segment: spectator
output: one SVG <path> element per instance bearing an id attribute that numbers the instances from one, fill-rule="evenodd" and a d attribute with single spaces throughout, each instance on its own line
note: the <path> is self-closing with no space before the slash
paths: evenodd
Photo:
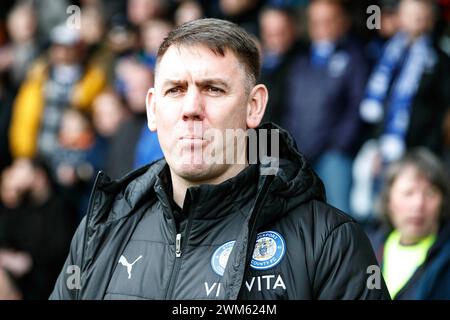
<path id="1" fill-rule="evenodd" d="M 386 172 L 385 184 L 380 199 L 380 212 L 386 218 L 384 223 L 377 231 L 372 233 L 371 239 L 379 260 L 382 265 L 382 271 L 391 295 L 394 299 L 450 299 L 450 237 L 449 204 L 449 181 L 448 174 L 439 159 L 424 148 L 412 150 L 399 160 L 389 166 Z"/>
<path id="2" fill-rule="evenodd" d="M 263 50 L 263 63 L 262 68 L 268 71 L 276 68 L 281 62 L 283 55 L 287 53 L 294 44 L 297 38 L 297 32 L 294 18 L 288 11 L 281 9 L 267 7 L 261 11 L 260 20 L 261 39 Z"/>
<path id="3" fill-rule="evenodd" d="M 129 115 L 123 104 L 123 102 L 119 95 L 112 89 L 107 89 L 97 96 L 93 103 L 93 123 L 95 128 L 99 135 L 105 138 L 109 138 L 113 136 L 118 130 L 121 124 Z"/>
<path id="4" fill-rule="evenodd" d="M 83 65 L 82 56 L 78 33 L 73 29 L 69 29 L 64 24 L 55 28 L 52 33 L 52 45 L 49 51 L 49 60 L 39 60 L 29 73 L 26 80 L 21 87 L 14 104 L 10 134 L 11 149 L 13 157 L 32 157 L 37 153 L 45 156 L 51 154 L 57 144 L 57 134 L 63 110 L 67 108 L 72 107 L 89 110 L 93 99 L 102 89 L 105 83 L 105 76 L 102 70 L 96 66 Z"/>
<path id="5" fill-rule="evenodd" d="M 6 271 L 9 276 L 7 293 L 14 294 L 16 298 L 33 299 L 46 299 L 63 264 L 65 254 L 68 248 L 73 231 L 74 219 L 71 208 L 66 204 L 51 178 L 50 170 L 46 164 L 39 160 L 28 161 L 23 159 L 15 162 L 2 173 L 0 195 L 0 274 Z M 17 290 L 10 289 L 16 287 Z"/>
<path id="6" fill-rule="evenodd" d="M 111 145 L 114 138 L 118 133 L 118 131 L 124 122 L 128 120 L 130 116 L 130 111 L 125 107 L 125 103 L 118 93 L 111 89 L 107 89 L 97 96 L 93 103 L 92 121 L 97 134 L 97 139 L 103 147 L 101 149 L 102 155 L 98 156 L 103 159 L 100 169 L 109 173 L 108 161 L 113 157 L 114 153 L 111 149 Z"/>
<path id="7" fill-rule="evenodd" d="M 173 25 L 170 21 L 161 19 L 153 19 L 144 23 L 141 28 L 141 37 L 142 45 L 143 49 L 140 55 L 140 58 L 144 64 L 148 66 L 153 71 L 155 66 L 157 53 L 159 46 L 167 35 L 173 29 Z"/>
<path id="8" fill-rule="evenodd" d="M 192 0 L 188 0 L 184 1 L 181 1 L 174 14 L 175 25 L 178 26 L 184 23 L 199 19 L 204 17 L 204 12 L 202 7 L 198 1 Z"/>
<path id="9" fill-rule="evenodd" d="M 443 118 L 450 105 L 450 59 L 432 44 L 429 34 L 433 27 L 434 16 L 432 3 L 426 0 L 403 0 L 399 7 L 400 30 L 388 43 L 381 59 L 371 76 L 367 89 L 366 96 L 361 105 L 361 113 L 364 120 L 377 126 L 381 155 L 384 161 L 388 162 L 400 158 L 407 148 L 420 145 L 428 147 L 437 154 L 442 153 L 442 138 Z"/>
<path id="10" fill-rule="evenodd" d="M 113 178 L 118 178 L 135 168 L 163 157 L 163 155 L 155 132 L 150 132 L 147 127 L 145 99 L 148 89 L 153 85 L 153 74 L 147 67 L 132 60 L 123 60 L 117 67 L 118 78 L 121 79 L 122 89 L 126 103 L 132 114 L 120 127 L 116 135 L 112 138 L 107 159 L 106 170 Z"/>
<path id="11" fill-rule="evenodd" d="M 105 167 L 107 146 L 105 140 L 96 134 L 89 115 L 77 109 L 71 108 L 65 110 L 61 120 L 61 125 L 59 131 L 56 151 L 50 155 L 51 167 L 57 181 L 64 189 L 67 194 L 67 200 L 72 202 L 74 207 L 78 209 L 78 222 L 83 217 L 87 209 L 90 194 L 89 190 L 94 182 L 94 179 L 98 171 Z"/>
<path id="12" fill-rule="evenodd" d="M 101 54 L 97 57 L 100 59 L 94 59 L 93 63 L 97 63 L 94 61 L 100 61 L 101 65 L 105 66 L 106 63 L 107 71 L 108 85 L 113 87 L 116 80 L 115 70 L 121 59 L 135 55 L 140 49 L 140 41 L 138 31 L 140 30 L 128 23 L 125 16 L 119 14 L 112 17 L 111 25 L 106 35 L 105 44 L 105 51 L 100 51 L 107 54 L 106 58 Z M 112 61 L 109 55 L 112 54 Z"/>
<path id="13" fill-rule="evenodd" d="M 3 60 L 1 68 L 8 68 L 9 70 L 11 83 L 13 88 L 17 89 L 26 76 L 26 73 L 32 62 L 38 55 L 40 51 L 40 46 L 36 35 L 37 31 L 37 20 L 32 3 L 28 1 L 23 2 L 19 2 L 11 11 L 8 16 L 7 22 L 8 32 L 11 42 L 7 48 L 2 49 L 1 60 Z"/>
<path id="14" fill-rule="evenodd" d="M 261 75 L 261 82 L 266 84 L 270 93 L 270 97 L 265 115 L 265 121 L 272 121 L 280 123 L 281 117 L 280 111 L 282 110 L 289 64 L 298 52 L 303 49 L 297 39 L 297 28 L 294 15 L 289 10 L 273 7 L 265 7 L 261 12 L 259 17 L 261 36 L 262 66 Z"/>
<path id="15" fill-rule="evenodd" d="M 128 21 L 132 24 L 137 27 L 141 27 L 145 23 L 150 20 L 154 18 L 163 18 L 166 16 L 168 8 L 168 2 L 163 0 L 128 0 L 127 5 L 127 11 Z"/>
<path id="16" fill-rule="evenodd" d="M 351 170 L 353 157 L 359 145 L 360 125 L 358 108 L 362 97 L 368 70 L 361 48 L 356 41 L 347 34 L 350 24 L 344 8 L 336 1 L 324 0 L 312 1 L 308 9 L 309 35 L 312 41 L 306 53 L 298 55 L 290 65 L 286 89 L 286 110 L 282 111 L 282 122 L 293 134 L 300 149 L 312 163 L 316 171 L 324 182 L 329 203 L 345 212 L 349 212 L 349 197 L 352 180 Z"/>
<path id="17" fill-rule="evenodd" d="M 79 183 L 88 182 L 92 179 L 94 174 L 103 164 L 101 159 L 103 154 L 97 148 L 95 132 L 91 123 L 87 115 L 76 109 L 67 109 L 62 116 L 60 129 L 59 129 L 57 149 L 51 157 L 52 162 L 51 164 L 59 183 L 65 186 L 74 186 Z"/>
<path id="18" fill-rule="evenodd" d="M 127 22 L 125 17 L 119 14 L 112 17 L 111 26 L 107 34 L 107 41 L 111 49 L 116 56 L 120 57 L 125 56 L 134 51 L 138 46 L 138 34 L 136 28 L 132 25 Z"/>
<path id="19" fill-rule="evenodd" d="M 106 30 L 106 22 L 101 12 L 101 7 L 91 6 L 82 7 L 81 21 L 80 36 L 82 42 L 87 46 L 89 51 L 95 51 L 99 45 L 101 45 L 105 36 Z"/>
<path id="20" fill-rule="evenodd" d="M 95 66 L 103 70 L 107 78 L 107 82 L 111 85 L 113 77 L 115 61 L 117 52 L 115 52 L 111 40 L 107 35 L 108 30 L 103 12 L 103 6 L 90 4 L 82 8 L 81 20 L 80 37 L 81 42 L 86 48 L 86 60 L 88 65 Z M 133 41 L 131 35 L 129 41 Z"/>

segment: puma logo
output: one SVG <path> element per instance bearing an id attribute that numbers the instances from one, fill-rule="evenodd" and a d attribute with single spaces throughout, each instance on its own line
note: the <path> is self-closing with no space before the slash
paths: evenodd
<path id="1" fill-rule="evenodd" d="M 139 256 L 134 262 L 130 264 L 123 255 L 120 258 L 118 263 L 122 264 L 123 266 L 127 268 L 128 275 L 128 279 L 131 279 L 131 273 L 133 265 L 142 258 L 142 255 Z"/>

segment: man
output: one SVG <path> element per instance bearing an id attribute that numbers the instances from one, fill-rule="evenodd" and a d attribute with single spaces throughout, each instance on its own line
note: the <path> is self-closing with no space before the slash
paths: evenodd
<path id="1" fill-rule="evenodd" d="M 259 74 L 259 54 L 252 37 L 233 23 L 215 19 L 202 19 L 185 24 L 172 31 L 159 49 L 155 73 L 155 88 L 150 89 L 147 97 L 148 127 L 157 132 L 165 158 L 113 182 L 100 173 L 92 196 L 90 209 L 75 236 L 69 256 L 50 299 L 380 299 L 389 297 L 382 277 L 372 283 L 366 270 L 376 265 L 376 260 L 366 237 L 356 223 L 342 213 L 324 203 L 323 185 L 296 149 L 293 139 L 283 130 L 270 125 L 258 127 L 263 116 L 268 96 L 265 85 L 256 84 Z M 220 139 L 208 139 L 211 130 L 223 135 L 228 131 L 250 131 L 256 128 L 279 132 L 279 141 L 270 145 L 272 153 L 278 148 L 280 157 L 268 164 L 264 160 L 255 165 L 243 160 L 248 152 L 251 159 L 253 145 L 241 139 L 229 138 L 222 146 Z M 197 155 L 210 148 L 224 155 L 227 150 L 240 150 L 235 162 L 205 161 Z M 75 277 L 77 267 L 81 274 L 80 282 Z M 274 163 L 278 163 L 278 170 L 270 171 Z"/>
<path id="2" fill-rule="evenodd" d="M 305 45 L 298 37 L 297 17 L 292 13 L 292 9 L 267 6 L 260 11 L 259 20 L 262 59 L 261 64 L 261 83 L 265 84 L 270 94 L 270 98 L 267 105 L 263 121 L 268 121 L 280 123 L 286 95 L 286 82 L 292 60 L 305 50 Z"/>
<path id="3" fill-rule="evenodd" d="M 291 131 L 300 149 L 324 183 L 329 203 L 344 212 L 349 212 L 349 199 L 352 182 L 352 162 L 358 148 L 361 134 L 361 122 L 359 118 L 359 107 L 367 77 L 368 67 L 364 57 L 362 47 L 349 35 L 350 19 L 342 3 L 331 0 L 314 0 L 308 7 L 308 29 L 310 40 L 308 48 L 291 60 L 286 78 L 284 110 L 280 112 L 282 125 Z"/>
<path id="4" fill-rule="evenodd" d="M 149 68 L 143 64 L 133 60 L 122 60 L 117 69 L 118 77 L 122 84 L 124 101 L 130 113 L 129 117 L 125 119 L 118 129 L 117 133 L 111 138 L 110 145 L 106 159 L 105 171 L 111 178 L 115 179 L 120 177 L 133 169 L 163 157 L 158 141 L 157 134 L 148 130 L 146 122 L 146 111 L 145 96 L 150 86 L 153 86 L 153 74 Z"/>
<path id="5" fill-rule="evenodd" d="M 360 112 L 364 121 L 373 126 L 373 137 L 378 139 L 380 157 L 385 165 L 402 157 L 408 149 L 418 146 L 424 146 L 438 155 L 442 155 L 443 147 L 443 123 L 450 106 L 450 61 L 448 57 L 434 42 L 432 35 L 436 18 L 436 11 L 435 4 L 428 0 L 402 0 L 399 4 L 398 12 L 399 30 L 386 44 L 383 54 L 371 74 L 366 90 L 364 99 L 360 106 Z"/>

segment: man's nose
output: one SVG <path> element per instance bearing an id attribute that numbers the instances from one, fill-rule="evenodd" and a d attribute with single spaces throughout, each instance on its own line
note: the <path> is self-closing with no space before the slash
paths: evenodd
<path id="1" fill-rule="evenodd" d="M 183 102 L 182 111 L 183 120 L 203 120 L 204 116 L 204 102 L 200 91 L 196 88 L 190 88 L 187 93 Z"/>

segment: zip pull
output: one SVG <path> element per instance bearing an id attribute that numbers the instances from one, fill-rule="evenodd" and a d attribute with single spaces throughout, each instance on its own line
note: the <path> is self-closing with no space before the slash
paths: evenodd
<path id="1" fill-rule="evenodd" d="M 176 237 L 176 256 L 177 258 L 181 257 L 181 234 L 177 234 Z"/>

